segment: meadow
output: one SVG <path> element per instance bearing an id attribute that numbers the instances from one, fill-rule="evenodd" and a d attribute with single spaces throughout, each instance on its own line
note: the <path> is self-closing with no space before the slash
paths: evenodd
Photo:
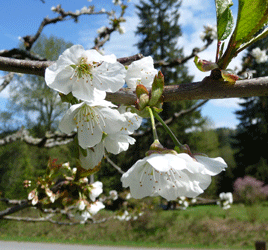
<path id="1" fill-rule="evenodd" d="M 110 217 L 107 221 L 99 224 L 82 224 L 70 226 L 53 224 L 49 222 L 29 222 L 5 220 L 0 220 L 0 240 L 7 240 L 30 241 L 41 242 L 39 241 L 75 244 L 119 245 L 153 247 L 196 248 L 213 249 L 213 248 L 236 249 L 254 249 L 254 245 L 256 241 L 261 240 L 268 241 L 268 204 L 264 203 L 260 205 L 246 206 L 242 204 L 234 204 L 230 209 L 225 210 L 215 205 L 192 206 L 184 210 L 168 210 L 156 209 L 146 210 L 142 216 L 135 220 L 121 221 L 114 219 L 115 212 L 104 210 L 98 214 L 98 218 Z M 27 216 L 34 211 L 18 211 L 17 216 Z M 38 211 L 34 210 L 35 216 L 38 216 Z"/>

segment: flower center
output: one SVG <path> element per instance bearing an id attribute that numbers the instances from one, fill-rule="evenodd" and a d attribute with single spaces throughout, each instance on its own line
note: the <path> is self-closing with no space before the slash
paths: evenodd
<path id="1" fill-rule="evenodd" d="M 82 57 L 79 62 L 78 65 L 69 65 L 74 69 L 74 73 L 70 78 L 71 81 L 74 77 L 76 77 L 78 82 L 80 78 L 82 78 L 84 79 L 85 77 L 90 79 L 91 81 L 93 78 L 92 72 L 92 68 L 93 68 L 97 67 L 101 65 L 101 63 L 95 62 L 94 61 L 90 63 L 87 62 L 87 58 L 86 57 Z"/>
<path id="2" fill-rule="evenodd" d="M 101 128 L 102 131 L 102 127 L 105 127 L 105 121 L 103 120 L 107 119 L 99 112 L 98 108 L 92 107 L 85 105 L 86 106 L 82 107 L 80 111 L 76 114 L 74 118 L 77 128 L 77 130 L 79 130 L 82 132 L 86 130 L 92 134 L 93 136 L 94 132 L 95 126 L 97 126 Z"/>

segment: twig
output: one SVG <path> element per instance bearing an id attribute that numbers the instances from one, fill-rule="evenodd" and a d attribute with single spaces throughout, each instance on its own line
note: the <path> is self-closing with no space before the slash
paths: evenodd
<path id="1" fill-rule="evenodd" d="M 67 17 L 70 17 L 70 19 L 74 19 L 75 22 L 77 22 L 79 16 L 83 15 L 110 14 L 110 12 L 104 12 L 100 11 L 98 12 L 94 12 L 94 8 L 93 7 L 88 9 L 87 11 L 77 11 L 79 12 L 63 11 L 65 10 L 61 8 L 61 5 L 59 5 L 53 10 L 59 14 L 57 17 L 49 19 L 48 17 L 44 18 L 39 27 L 38 30 L 35 35 L 31 36 L 28 35 L 23 37 L 24 43 L 26 50 L 30 50 L 34 43 L 39 37 L 40 36 L 42 31 L 46 25 L 59 22 L 61 21 L 65 21 Z"/>
<path id="2" fill-rule="evenodd" d="M 5 57 L 17 59 L 26 59 L 40 61 L 47 61 L 47 59 L 42 57 L 41 56 L 37 54 L 33 54 L 30 52 L 25 50 L 14 48 L 15 49 L 7 50 L 1 50 L 0 52 L 0 56 Z"/>
<path id="3" fill-rule="evenodd" d="M 110 163 L 119 173 L 124 174 L 125 172 L 118 166 L 109 158 L 107 154 L 105 154 L 105 157 L 108 163 Z"/>
<path id="4" fill-rule="evenodd" d="M 34 75 L 43 76 L 44 78 L 45 73 L 45 69 L 54 63 L 54 61 L 41 61 L 43 62 L 38 61 L 22 60 L 10 58 L 2 57 L 0 55 L 0 70 L 12 72 L 30 74 Z M 141 59 L 143 57 L 141 54 L 137 54 L 132 56 L 120 58 L 117 60 L 121 63 L 125 65 L 129 64 L 134 61 Z"/>
<path id="5" fill-rule="evenodd" d="M 0 92 L 7 87 L 7 85 L 11 82 L 13 78 L 15 73 L 12 72 L 8 73 L 8 74 L 4 76 L 4 81 L 1 83 L 0 88 Z"/>
<path id="6" fill-rule="evenodd" d="M 157 67 L 172 67 L 180 65 L 185 63 L 189 60 L 194 57 L 199 53 L 203 51 L 209 47 L 212 44 L 213 40 L 207 40 L 207 42 L 203 47 L 199 48 L 195 48 L 193 49 L 191 54 L 190 55 L 185 57 L 181 59 L 175 59 L 171 61 L 163 61 L 165 60 L 156 61 L 154 62 L 154 66 Z"/>

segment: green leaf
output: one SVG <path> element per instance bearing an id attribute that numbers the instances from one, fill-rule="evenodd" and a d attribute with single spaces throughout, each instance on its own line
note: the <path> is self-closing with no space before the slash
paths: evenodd
<path id="1" fill-rule="evenodd" d="M 217 64 L 206 60 L 201 59 L 200 60 L 198 56 L 195 56 L 194 61 L 195 64 L 198 69 L 203 72 L 211 71 L 212 70 L 218 68 L 218 65 Z"/>
<path id="2" fill-rule="evenodd" d="M 239 3 L 238 16 L 236 28 L 235 32 L 234 41 L 235 42 L 237 43 L 236 47 L 239 47 L 242 43 L 246 43 L 254 37 L 258 31 L 262 29 L 268 21 L 268 0 L 240 0 Z"/>
<path id="3" fill-rule="evenodd" d="M 233 16 L 231 11 L 230 8 L 233 4 L 231 0 L 215 0 L 217 17 L 217 26 L 218 40 L 224 40 L 229 36 L 232 31 L 233 25 L 234 25 Z"/>
<path id="4" fill-rule="evenodd" d="M 228 83 L 233 84 L 238 80 L 239 80 L 239 78 L 232 70 L 228 70 L 229 69 L 225 70 L 221 70 L 221 74 L 223 79 L 228 82 Z"/>
<path id="5" fill-rule="evenodd" d="M 151 94 L 149 104 L 149 106 L 155 106 L 160 100 L 161 99 L 164 87 L 164 77 L 160 70 L 158 73 L 159 74 L 155 76 L 152 86 Z"/>

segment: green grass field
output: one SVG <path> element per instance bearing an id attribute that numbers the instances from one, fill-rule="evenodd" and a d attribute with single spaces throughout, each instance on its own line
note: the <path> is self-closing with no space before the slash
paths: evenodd
<path id="1" fill-rule="evenodd" d="M 119 221 L 115 219 L 111 219 L 101 224 L 92 224 L 69 226 L 58 225 L 47 222 L 30 222 L 12 221 L 4 220 L 0 221 L 0 240 L 37 241 L 55 242 L 62 243 L 113 245 L 144 246 L 145 247 L 182 247 L 213 249 L 213 248 L 238 249 L 254 249 L 255 241 L 261 240 L 268 241 L 268 205 L 260 205 L 253 207 L 246 207 L 242 205 L 233 205 L 231 209 L 227 210 L 223 210 L 217 206 L 209 205 L 211 206 L 203 206 L 189 207 L 186 211 L 180 210 L 166 211 L 158 209 L 148 211 L 136 220 L 126 221 Z M 99 213 L 99 217 L 113 216 L 112 212 L 103 210 Z M 29 215 L 29 212 L 21 211 L 17 216 Z"/>

